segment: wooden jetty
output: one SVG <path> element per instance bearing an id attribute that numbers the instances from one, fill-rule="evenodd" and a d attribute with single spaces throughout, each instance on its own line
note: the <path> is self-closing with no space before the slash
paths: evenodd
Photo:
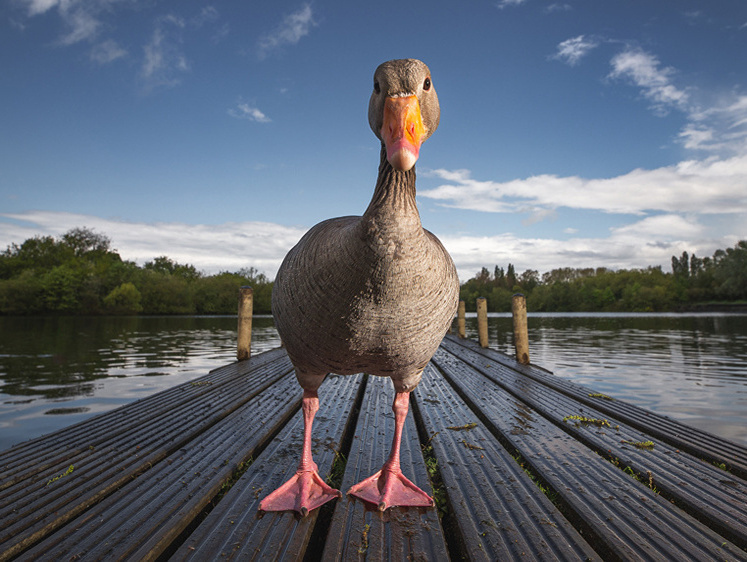
<path id="1" fill-rule="evenodd" d="M 438 500 L 435 508 L 394 508 L 382 513 L 348 495 L 301 518 L 293 513 L 258 513 L 259 500 L 295 472 L 302 436 L 301 391 L 282 347 L 217 369 L 205 376 L 0 453 L 0 560 L 232 560 L 747 560 L 747 448 L 557 377 L 548 371 L 450 334 L 444 339 L 413 396 L 402 445 L 402 471 Z M 320 390 L 321 408 L 314 423 L 315 459 L 323 475 L 343 490 L 378 469 L 387 456 L 394 427 L 391 381 L 362 374 L 350 377 L 330 376 Z"/>

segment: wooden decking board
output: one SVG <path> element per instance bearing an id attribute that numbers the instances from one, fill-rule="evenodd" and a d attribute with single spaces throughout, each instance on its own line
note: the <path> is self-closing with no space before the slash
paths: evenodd
<path id="1" fill-rule="evenodd" d="M 595 393 L 592 389 L 553 375 L 547 371 L 532 365 L 524 365 L 518 364 L 507 356 L 490 349 L 484 349 L 471 340 L 459 340 L 448 335 L 442 345 L 449 350 L 467 348 L 539 382 L 564 394 L 588 406 L 593 407 L 609 416 L 613 416 L 629 425 L 677 448 L 714 463 L 724 463 L 734 474 L 747 479 L 747 448 L 702 430 L 686 425 L 668 417 L 657 414 L 624 401 L 608 400 L 588 395 Z"/>
<path id="2" fill-rule="evenodd" d="M 129 482 L 55 534 L 23 555 L 21 560 L 37 560 L 40 556 L 51 555 L 69 558 L 85 555 L 93 559 L 128 558 L 135 560 L 151 560 L 166 549 L 206 506 L 241 463 L 248 461 L 257 447 L 300 406 L 301 395 L 294 376 L 289 374 L 273 388 L 257 395 L 227 418 L 224 423 L 213 427 L 138 477 Z"/>
<path id="3" fill-rule="evenodd" d="M 265 370 L 253 370 L 250 377 L 236 371 L 232 388 L 215 388 L 212 393 L 206 394 L 205 388 L 191 385 L 179 385 L 179 393 L 183 395 L 179 405 L 169 404 L 164 409 L 158 400 L 148 409 L 134 412 L 126 424 L 116 418 L 112 420 L 106 413 L 89 420 L 92 440 L 60 445 L 64 451 L 73 450 L 74 456 L 67 452 L 65 457 L 42 471 L 36 469 L 28 470 L 17 468 L 18 474 L 10 472 L 7 479 L 13 483 L 0 492 L 0 503 L 18 488 L 27 495 L 29 483 L 46 482 L 72 464 L 83 462 L 85 466 L 92 466 L 101 458 L 111 463 L 111 455 L 131 447 L 140 457 L 147 452 L 147 439 L 155 439 L 156 447 L 161 450 L 169 441 L 169 433 L 181 434 L 189 426 L 186 422 L 202 424 L 214 422 L 229 411 L 231 407 L 249 399 L 260 390 L 291 370 L 290 364 L 277 362 Z M 28 465 L 33 466 L 33 457 L 27 459 Z M 54 439 L 49 448 L 59 446 Z M 107 435 L 105 439 L 99 438 L 99 434 Z"/>
<path id="4" fill-rule="evenodd" d="M 0 493 L 0 544 L 8 551 L 0 555 L 0 559 L 24 549 L 97 503 L 138 474 L 148 469 L 240 406 L 274 381 L 287 374 L 290 364 L 280 360 L 262 376 L 263 361 L 254 377 L 242 375 L 238 370 L 234 379 L 236 384 L 218 387 L 214 393 L 196 392 L 196 398 L 187 402 L 190 409 L 187 413 L 177 409 L 160 412 L 158 416 L 145 416 L 138 422 L 145 425 L 129 424 L 125 434 L 120 434 L 114 427 L 110 441 L 94 449 L 84 449 L 79 455 L 41 473 L 32 473 Z M 49 484 L 50 480 L 65 473 L 70 464 L 74 466 L 73 472 Z M 188 393 L 201 387 L 181 384 L 182 392 Z M 242 370 L 251 372 L 251 364 L 245 363 Z M 91 420 L 92 424 L 99 423 L 98 417 Z"/>
<path id="5" fill-rule="evenodd" d="M 391 509 L 383 514 L 348 495 L 303 518 L 291 513 L 257 514 L 259 500 L 296 471 L 303 425 L 299 407 L 301 392 L 284 349 L 273 350 L 214 370 L 204 377 L 0 453 L 0 559 L 58 559 L 85 552 L 86 558 L 173 559 L 213 559 L 223 555 L 237 559 L 318 559 L 325 543 L 324 560 L 448 560 L 447 544 L 472 559 L 594 559 L 712 559 L 747 560 L 744 541 L 747 485 L 738 463 L 747 458 L 747 448 L 710 435 L 620 401 L 589 397 L 591 391 L 471 342 L 447 336 L 414 394 L 402 449 L 403 472 L 425 490 L 431 491 L 420 444 L 430 438 L 452 512 L 445 532 L 434 509 Z M 393 431 L 392 384 L 387 379 L 358 377 L 329 377 L 320 390 L 321 408 L 314 423 L 315 458 L 325 476 L 342 441 L 351 446 L 341 488 L 345 493 L 352 484 L 378 470 L 388 454 Z M 562 514 L 543 497 L 510 455 L 518 454 L 538 479 L 557 492 Z M 236 464 L 252 455 L 256 459 L 213 509 L 219 487 L 236 473 Z M 676 506 L 620 470 L 625 466 L 653 474 L 654 483 Z M 565 414 L 608 418 L 613 429 L 563 423 Z M 648 440 L 655 441 L 654 450 L 642 450 L 619 442 Z M 735 470 L 729 474 L 699 459 L 720 459 Z M 475 422 L 477 426 L 468 432 L 445 429 Z M 597 454 L 620 459 L 618 468 Z M 681 509 L 712 525 L 710 529 Z"/>
<path id="6" fill-rule="evenodd" d="M 433 361 L 471 406 L 480 411 L 496 434 L 509 443 L 530 463 L 534 471 L 558 493 L 579 518 L 583 519 L 605 545 L 610 556 L 624 558 L 695 560 L 724 558 L 747 560 L 743 551 L 674 506 L 588 449 L 528 406 L 494 385 L 490 380 L 467 364 L 457 361 L 449 354 L 438 352 Z"/>
<path id="7" fill-rule="evenodd" d="M 538 560 L 598 560 L 596 553 L 551 503 L 537 486 L 443 378 L 442 374 L 431 364 L 426 369 L 422 380 L 414 393 L 418 410 L 438 460 L 439 470 L 470 559 L 497 560 L 523 559 Z"/>
<path id="8" fill-rule="evenodd" d="M 394 415 L 392 411 L 394 392 L 391 380 L 379 377 L 368 377 L 366 391 L 342 482 L 342 490 L 346 495 L 337 502 L 328 534 L 322 560 L 405 560 L 428 561 L 448 560 L 447 548 L 435 508 L 391 508 L 382 514 L 373 506 L 346 494 L 351 486 L 378 471 L 389 456 L 394 429 Z M 428 494 L 432 493 L 411 408 L 406 420 L 401 449 L 401 465 L 404 474 Z"/>
<path id="9" fill-rule="evenodd" d="M 722 470 L 657 440 L 652 449 L 639 448 L 632 444 L 651 440 L 651 436 L 632 428 L 625 423 L 592 408 L 520 374 L 494 362 L 486 362 L 485 356 L 470 350 L 460 349 L 458 361 L 465 361 L 516 397 L 521 397 L 533 409 L 542 413 L 549 419 L 600 454 L 619 461 L 621 468 L 629 467 L 637 473 L 645 477 L 650 474 L 657 489 L 700 520 L 742 548 L 747 548 L 747 487 Z M 571 420 L 563 422 L 566 415 L 581 415 L 587 418 L 608 420 L 610 427 L 600 427 Z"/>
<path id="10" fill-rule="evenodd" d="M 303 419 L 300 411 L 259 456 L 216 506 L 172 556 L 172 560 L 204 560 L 216 558 L 258 560 L 277 560 L 294 559 L 303 555 L 320 511 L 315 509 L 305 519 L 291 512 L 275 513 L 259 513 L 258 509 L 261 499 L 292 476 L 297 468 L 303 436 Z M 353 407 L 362 379 L 361 374 L 354 377 L 329 377 L 320 389 L 320 409 L 314 422 L 314 459 L 322 476 L 328 476 L 349 424 L 354 422 Z"/>
<path id="11" fill-rule="evenodd" d="M 14 515 L 3 516 L 0 520 L 11 534 L 19 532 L 18 526 L 7 527 L 26 517 L 35 517 L 54 506 L 54 510 L 63 513 L 79 507 L 89 501 L 98 501 L 100 495 L 138 472 L 151 466 L 173 449 L 189 439 L 234 409 L 234 404 L 223 402 L 214 397 L 191 404 L 193 409 L 186 417 L 177 410 L 169 411 L 170 417 L 158 420 L 157 424 L 147 418 L 141 421 L 146 427 L 130 427 L 123 436 L 114 430 L 111 442 L 92 450 L 87 450 L 76 457 L 41 474 L 35 474 L 2 492 L 2 505 L 14 505 Z M 51 479 L 66 471 L 69 462 L 76 468 L 72 473 L 48 485 Z M 242 400 L 250 398 L 254 393 L 245 387 L 246 393 Z"/>
<path id="12" fill-rule="evenodd" d="M 45 454 L 50 454 L 50 450 L 80 446 L 88 447 L 91 438 L 92 422 L 90 419 L 69 426 L 53 433 L 21 443 L 5 451 L 0 452 L 0 466 L 17 470 L 16 466 L 8 463 L 16 462 L 30 456 L 36 461 Z M 161 409 L 169 405 L 170 401 L 182 402 L 186 385 L 178 385 L 146 398 L 138 400 L 92 418 L 98 421 L 105 420 L 114 426 L 118 423 L 130 423 L 144 412 Z M 207 374 L 187 384 L 195 386 L 194 392 L 190 394 L 190 398 L 209 389 L 196 383 L 209 382 L 213 388 L 235 377 L 238 373 L 245 374 L 247 366 L 240 363 L 232 363 L 212 370 Z M 284 356 L 283 349 L 277 349 L 255 357 L 252 362 L 252 369 L 258 369 Z"/>
<path id="13" fill-rule="evenodd" d="M 225 385 L 230 392 L 234 380 L 253 372 L 255 382 L 260 385 L 266 384 L 272 373 L 263 371 L 269 365 L 290 371 L 290 362 L 285 358 L 285 367 L 276 360 L 285 356 L 283 350 L 277 350 L 258 357 L 251 362 L 250 372 L 246 373 L 247 365 L 236 363 L 214 370 L 209 374 L 185 385 L 181 385 L 97 416 L 54 433 L 18 445 L 0 453 L 0 492 L 17 482 L 48 470 L 53 472 L 62 466 L 66 467 L 79 456 L 88 457 L 95 449 L 114 442 L 120 442 L 122 436 L 133 430 L 140 431 L 145 422 L 158 425 L 181 409 L 187 409 L 187 405 L 205 398 L 215 400 L 216 390 Z"/>

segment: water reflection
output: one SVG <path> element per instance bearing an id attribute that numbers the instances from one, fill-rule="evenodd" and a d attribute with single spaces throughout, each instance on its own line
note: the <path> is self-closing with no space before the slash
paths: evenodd
<path id="1" fill-rule="evenodd" d="M 235 360 L 237 318 L 229 316 L 217 317 L 96 317 L 0 318 L 0 450 L 22 441 L 51 431 L 205 374 L 210 370 Z M 272 318 L 257 316 L 253 322 L 252 354 L 279 346 L 279 341 Z"/>

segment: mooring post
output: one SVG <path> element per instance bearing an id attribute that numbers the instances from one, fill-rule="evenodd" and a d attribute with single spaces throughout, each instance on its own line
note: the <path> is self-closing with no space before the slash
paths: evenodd
<path id="1" fill-rule="evenodd" d="M 460 300 L 458 308 L 458 336 L 463 339 L 466 338 L 466 323 L 465 319 L 466 315 L 466 305 L 464 300 Z"/>
<path id="2" fill-rule="evenodd" d="M 477 306 L 478 332 L 478 338 L 480 346 L 484 348 L 488 348 L 488 333 L 487 310 L 487 300 L 483 297 L 479 297 L 476 302 Z"/>
<path id="3" fill-rule="evenodd" d="M 253 304 L 253 289 L 249 286 L 241 286 L 239 294 L 238 316 L 237 360 L 242 361 L 250 358 L 251 352 L 251 338 L 252 326 Z"/>
<path id="4" fill-rule="evenodd" d="M 517 293 L 512 298 L 513 333 L 516 356 L 517 361 L 522 364 L 530 364 L 529 352 L 528 335 L 527 317 L 526 300 L 523 294 Z"/>

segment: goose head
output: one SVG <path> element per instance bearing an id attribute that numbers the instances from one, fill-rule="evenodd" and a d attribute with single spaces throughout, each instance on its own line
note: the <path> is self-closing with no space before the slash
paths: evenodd
<path id="1" fill-rule="evenodd" d="M 385 146 L 387 159 L 394 169 L 404 171 L 411 170 L 418 158 L 421 144 L 433 133 L 439 124 L 440 112 L 438 100 L 429 69 L 423 62 L 413 59 L 399 59 L 383 63 L 375 70 L 373 89 L 370 99 L 368 113 L 369 123 L 373 131 Z"/>

